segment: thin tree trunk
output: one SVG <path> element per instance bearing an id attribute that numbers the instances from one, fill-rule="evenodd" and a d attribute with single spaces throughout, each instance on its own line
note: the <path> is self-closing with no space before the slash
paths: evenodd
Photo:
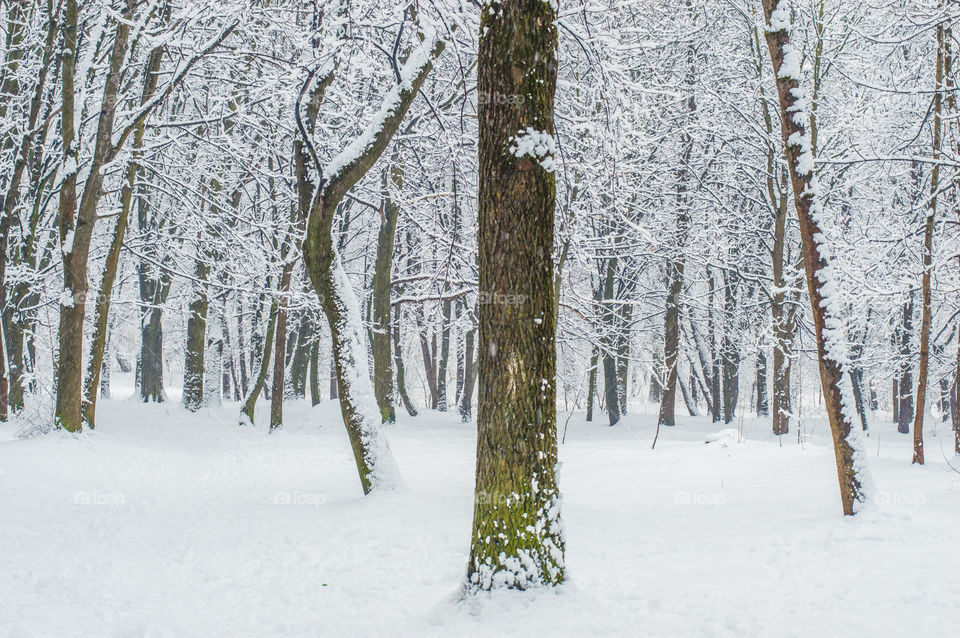
<path id="1" fill-rule="evenodd" d="M 309 380 L 311 403 L 312 407 L 318 405 L 322 400 L 320 395 L 319 376 L 319 340 L 315 340 L 311 348 L 309 372 Z"/>
<path id="2" fill-rule="evenodd" d="M 408 394 L 405 381 L 405 368 L 402 353 L 400 334 L 400 307 L 398 304 L 395 318 L 391 328 L 392 335 L 394 358 L 394 362 L 396 370 L 396 389 L 407 412 L 411 417 L 415 417 L 418 413 L 413 404 Z"/>
<path id="3" fill-rule="evenodd" d="M 938 197 L 940 164 L 936 162 L 940 157 L 942 149 L 942 111 L 944 75 L 945 34 L 943 24 L 939 24 L 937 29 L 936 88 L 933 105 L 933 155 L 935 162 L 932 167 L 930 184 L 931 194 L 925 222 L 923 257 L 923 269 L 921 288 L 921 312 L 920 353 L 918 369 L 912 464 L 924 465 L 923 431 L 928 374 L 929 344 L 931 325 L 931 275 L 933 256 L 933 238 Z"/>
<path id="4" fill-rule="evenodd" d="M 400 206 L 387 194 L 387 171 L 383 178 L 384 196 L 381 208 L 381 217 L 377 243 L 377 251 L 373 279 L 372 292 L 373 336 L 372 340 L 374 387 L 375 395 L 380 412 L 382 422 L 394 422 L 396 418 L 394 400 L 394 378 L 392 344 L 392 305 L 391 301 L 393 257 Z M 393 184 L 398 191 L 403 187 L 403 173 L 398 154 L 394 156 L 394 161 L 388 170 Z"/>
<path id="5" fill-rule="evenodd" d="M 441 311 L 441 341 L 439 351 L 439 359 L 437 367 L 437 410 L 441 412 L 447 412 L 447 383 L 450 341 L 450 326 L 452 311 L 452 300 L 446 299 L 442 302 Z"/>
<path id="6" fill-rule="evenodd" d="M 259 370 L 241 411 L 240 425 L 254 425 L 255 405 L 264 386 L 270 364 L 278 313 L 278 303 L 275 298 L 271 303 L 267 328 L 263 341 L 263 351 L 260 359 Z"/>
<path id="7" fill-rule="evenodd" d="M 912 289 L 908 294 L 908 300 L 904 303 L 901 327 L 899 332 L 900 336 L 900 377 L 898 381 L 898 399 L 897 420 L 899 433 L 906 434 L 910 432 L 910 422 L 914 419 L 913 384 L 912 368 L 910 362 L 910 345 L 913 328 L 914 296 Z"/>
<path id="8" fill-rule="evenodd" d="M 620 404 L 618 393 L 618 379 L 615 355 L 616 312 L 611 302 L 614 298 L 614 283 L 617 265 L 617 259 L 613 257 L 607 260 L 603 292 L 603 298 L 607 303 L 602 306 L 605 326 L 604 346 L 603 351 L 604 386 L 605 402 L 610 426 L 615 425 L 621 419 Z"/>
<path id="9" fill-rule="evenodd" d="M 204 372 L 202 404 L 207 407 L 221 405 L 222 397 L 228 392 L 229 378 L 226 374 L 223 358 L 226 342 L 227 329 L 226 322 L 226 295 L 222 294 L 218 297 L 214 297 L 208 309 L 204 365 Z"/>
<path id="10" fill-rule="evenodd" d="M 459 405 L 459 410 L 462 422 L 467 423 L 472 420 L 472 401 L 473 391 L 476 379 L 476 359 L 474 353 L 474 347 L 476 328 L 472 327 L 465 335 L 464 356 L 464 372 L 463 387 L 460 398 Z"/>
<path id="11" fill-rule="evenodd" d="M 818 184 L 813 173 L 814 161 L 812 137 L 804 128 L 798 78 L 793 76 L 794 69 L 798 68 L 800 52 L 790 41 L 790 11 L 783 0 L 762 0 L 766 26 L 765 35 L 772 62 L 781 112 L 782 132 L 794 195 L 794 203 L 799 222 L 808 290 L 816 337 L 822 391 L 833 438 L 843 514 L 854 515 L 858 504 L 865 501 L 864 486 L 865 480 L 864 455 L 859 445 L 859 436 L 850 419 L 850 405 L 842 390 L 842 368 L 838 351 L 844 338 L 838 328 L 836 291 L 831 289 L 829 254 L 819 222 Z"/>
<path id="12" fill-rule="evenodd" d="M 274 359 L 271 398 L 271 406 L 270 431 L 281 428 L 283 423 L 283 410 L 287 333 L 287 310 L 289 302 L 289 290 L 294 262 L 289 260 L 283 267 L 279 284 L 279 298 L 275 331 Z"/>
<path id="13" fill-rule="evenodd" d="M 767 394 L 767 361 L 765 353 L 762 350 L 757 352 L 756 371 L 756 410 L 757 416 L 769 416 L 769 406 Z"/>
<path id="14" fill-rule="evenodd" d="M 308 378 L 309 361 L 311 351 L 310 332 L 311 322 L 308 315 L 305 311 L 301 316 L 295 336 L 295 345 L 292 356 L 288 357 L 290 361 L 290 383 L 292 396 L 301 399 L 306 397 Z"/>
<path id="15" fill-rule="evenodd" d="M 589 371 L 588 372 L 588 387 L 586 411 L 586 422 L 592 422 L 593 418 L 593 411 L 597 386 L 597 374 L 599 350 L 597 346 L 593 346 L 591 354 Z"/>

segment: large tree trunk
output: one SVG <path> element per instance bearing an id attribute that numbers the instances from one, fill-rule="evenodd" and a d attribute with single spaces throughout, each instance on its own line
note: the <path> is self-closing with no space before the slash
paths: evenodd
<path id="1" fill-rule="evenodd" d="M 160 306 L 145 307 L 141 328 L 140 387 L 140 397 L 143 402 L 163 402 L 165 399 L 163 383 L 163 345 L 162 310 Z"/>
<path id="2" fill-rule="evenodd" d="M 503 0 L 492 11 L 482 11 L 478 64 L 478 94 L 490 96 L 522 96 L 516 100 L 484 100 L 479 107 L 479 291 L 496 300 L 501 295 L 516 295 L 521 304 L 488 303 L 480 305 L 477 473 L 473 528 L 466 586 L 468 591 L 555 585 L 564 580 L 564 542 L 555 472 L 557 460 L 556 404 L 556 365 L 553 255 L 556 184 L 553 168 L 553 99 L 556 86 L 557 17 L 555 3 Z"/>
<path id="3" fill-rule="evenodd" d="M 121 78 L 121 68 L 127 53 L 130 24 L 135 6 L 134 0 L 126 0 L 122 14 L 123 20 L 118 21 L 109 61 L 109 70 L 106 76 L 89 174 L 78 198 L 79 144 L 75 115 L 77 50 L 78 44 L 78 4 L 76 0 L 66 0 L 63 25 L 64 35 L 61 83 L 61 128 L 64 152 L 64 165 L 59 204 L 60 244 L 63 255 L 64 290 L 61 296 L 58 339 L 59 349 L 56 372 L 57 390 L 55 413 L 55 425 L 73 432 L 82 429 L 83 327 L 88 286 L 87 277 L 89 251 L 103 182 L 103 167 L 114 155 L 112 134 Z"/>
<path id="4" fill-rule="evenodd" d="M 800 51 L 790 41 L 790 9 L 783 0 L 762 0 L 766 25 L 765 36 L 772 62 L 781 112 L 783 142 L 794 194 L 794 203 L 800 227 L 807 284 L 816 337 L 822 391 L 833 438 L 843 514 L 855 515 L 858 505 L 866 501 L 864 455 L 860 446 L 859 430 L 853 427 L 851 403 L 842 390 L 842 357 L 839 352 L 843 345 L 844 336 L 839 327 L 837 292 L 833 287 L 829 248 L 825 244 L 819 218 L 818 184 L 813 173 L 815 159 L 810 134 L 804 129 L 803 108 L 799 90 L 799 78 L 793 76 L 800 64 Z"/>
<path id="5" fill-rule="evenodd" d="M 776 436 L 789 433 L 789 423 L 792 410 L 791 401 L 791 389 L 790 384 L 792 364 L 790 350 L 785 351 L 784 347 L 792 349 L 792 338 L 788 340 L 778 340 L 774 348 L 773 357 L 773 383 L 772 406 L 773 432 Z"/>

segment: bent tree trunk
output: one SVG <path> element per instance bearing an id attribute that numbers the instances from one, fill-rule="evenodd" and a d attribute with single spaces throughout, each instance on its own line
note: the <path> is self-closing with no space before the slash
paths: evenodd
<path id="1" fill-rule="evenodd" d="M 271 303 L 266 333 L 263 340 L 263 351 L 261 355 L 259 371 L 241 410 L 240 425 L 254 425 L 255 406 L 261 392 L 262 392 L 270 364 L 278 311 L 278 303 L 275 298 Z"/>
<path id="2" fill-rule="evenodd" d="M 814 163 L 810 135 L 804 128 L 803 107 L 799 95 L 799 77 L 794 76 L 800 64 L 800 51 L 790 41 L 790 9 L 783 0 L 762 0 L 766 27 L 765 36 L 773 66 L 781 112 L 783 141 L 794 194 L 794 203 L 800 226 L 805 271 L 816 337 L 822 390 L 833 439 L 843 513 L 852 516 L 866 499 L 864 454 L 860 446 L 860 430 L 853 426 L 853 406 L 842 390 L 843 371 L 839 351 L 843 344 L 840 319 L 836 316 L 838 305 L 829 261 L 831 257 L 819 224 L 818 183 L 813 173 Z"/>
<path id="3" fill-rule="evenodd" d="M 359 305 L 333 239 L 333 223 L 338 205 L 356 182 L 368 172 L 390 143 L 432 67 L 433 60 L 442 52 L 445 45 L 433 35 L 421 33 L 421 43 L 408 55 L 400 74 L 408 80 L 393 88 L 385 98 L 380 112 L 362 134 L 363 144 L 350 145 L 325 167 L 319 163 L 311 142 L 314 119 L 308 116 L 309 133 L 300 115 L 300 99 L 295 112 L 300 135 L 297 151 L 298 176 L 297 183 L 301 205 L 310 201 L 306 236 L 303 247 L 303 255 L 307 271 L 324 310 L 331 332 L 333 357 L 341 412 L 354 455 L 363 492 L 395 487 L 401 480 L 381 426 L 381 421 L 368 371 L 367 351 Z M 330 83 L 334 69 L 315 85 L 311 75 L 300 96 L 310 90 L 310 106 L 318 105 L 322 97 L 320 89 Z M 317 177 L 315 183 L 307 177 L 306 164 L 313 161 Z"/>
<path id="4" fill-rule="evenodd" d="M 554 95 L 556 87 L 557 14 L 554 3 L 506 0 L 486 6 L 482 15 L 478 59 L 478 94 L 517 98 L 483 101 L 479 108 L 479 291 L 489 299 L 520 299 L 520 304 L 486 303 L 479 306 L 479 379 L 476 495 L 466 586 L 468 592 L 501 588 L 525 589 L 564 581 L 564 540 L 555 470 L 557 459 L 556 403 L 555 286 L 553 257 L 556 180 L 553 171 Z"/>

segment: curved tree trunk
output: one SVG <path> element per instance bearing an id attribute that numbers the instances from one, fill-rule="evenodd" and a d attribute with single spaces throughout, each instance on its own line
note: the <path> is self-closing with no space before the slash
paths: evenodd
<path id="1" fill-rule="evenodd" d="M 301 117 L 298 99 L 296 116 L 299 133 L 296 156 L 298 194 L 302 210 L 309 210 L 303 257 L 311 281 L 319 297 L 329 324 L 341 412 L 354 455 L 362 488 L 365 494 L 373 490 L 394 487 L 400 483 L 399 473 L 381 428 L 381 420 L 368 370 L 368 357 L 359 305 L 333 239 L 333 224 L 338 206 L 352 186 L 368 172 L 386 149 L 432 68 L 433 60 L 443 51 L 444 43 L 421 31 L 421 43 L 407 55 L 401 74 L 407 81 L 393 88 L 386 97 L 380 113 L 362 134 L 365 143 L 357 149 L 350 145 L 326 167 L 319 164 L 310 141 L 315 116 L 324 89 L 332 79 L 335 67 L 317 81 L 309 77 L 300 97 L 309 92 L 309 107 L 306 127 Z M 316 183 L 308 178 L 306 167 L 311 160 L 317 176 Z"/>
<path id="2" fill-rule="evenodd" d="M 275 298 L 271 304 L 267 328 L 263 341 L 263 350 L 260 360 L 260 366 L 259 371 L 241 410 L 240 425 L 254 425 L 256 403 L 263 389 L 270 365 L 279 304 Z"/>

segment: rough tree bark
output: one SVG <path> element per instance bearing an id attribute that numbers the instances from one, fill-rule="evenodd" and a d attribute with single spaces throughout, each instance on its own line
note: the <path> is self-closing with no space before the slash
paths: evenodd
<path id="1" fill-rule="evenodd" d="M 818 183 L 813 172 L 814 164 L 810 135 L 805 129 L 802 100 L 799 88 L 800 51 L 790 41 L 790 10 L 785 0 L 762 0 L 766 27 L 765 35 L 775 76 L 781 113 L 783 142 L 794 195 L 794 204 L 799 221 L 808 291 L 815 330 L 822 390 L 833 439 L 843 514 L 852 516 L 866 499 L 864 456 L 859 446 L 859 430 L 853 427 L 852 408 L 842 390 L 843 369 L 838 351 L 842 346 L 841 324 L 836 314 L 836 290 L 832 289 L 829 251 L 819 224 Z"/>
<path id="2" fill-rule="evenodd" d="M 556 585 L 564 580 L 564 540 L 555 470 L 557 459 L 556 402 L 555 288 L 553 257 L 556 180 L 553 170 L 554 98 L 557 68 L 557 3 L 505 0 L 483 6 L 478 59 L 478 94 L 513 99 L 484 99 L 479 107 L 479 291 L 491 300 L 514 299 L 520 303 L 485 303 L 479 309 L 479 379 L 476 495 L 466 583 L 467 591 Z"/>
<path id="3" fill-rule="evenodd" d="M 64 152 L 63 182 L 60 189 L 59 208 L 60 244 L 63 255 L 64 290 L 60 299 L 59 348 L 56 376 L 57 383 L 55 417 L 55 426 L 76 432 L 82 429 L 83 327 L 88 283 L 87 278 L 89 249 L 97 216 L 96 210 L 103 182 L 103 168 L 115 155 L 112 137 L 123 63 L 127 53 L 130 25 L 136 4 L 133 0 L 126 0 L 112 45 L 100 108 L 93 154 L 87 178 L 78 196 L 79 144 L 75 107 L 79 9 L 77 0 L 66 0 L 63 26 L 64 38 L 61 80 L 61 128 Z"/>

